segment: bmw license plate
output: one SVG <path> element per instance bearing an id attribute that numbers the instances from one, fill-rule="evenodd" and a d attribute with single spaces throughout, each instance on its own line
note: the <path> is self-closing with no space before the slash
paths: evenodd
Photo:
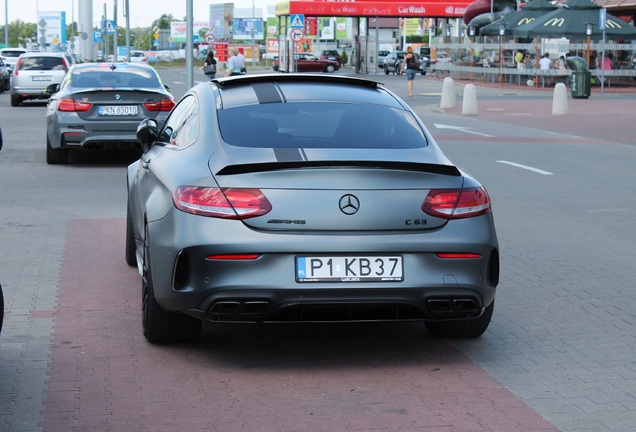
<path id="1" fill-rule="evenodd" d="M 98 106 L 98 114 L 104 116 L 132 116 L 138 114 L 138 106 L 128 106 L 123 105 L 119 106 Z"/>
<path id="2" fill-rule="evenodd" d="M 52 77 L 51 76 L 41 75 L 34 75 L 36 76 L 32 76 L 32 81 L 51 81 L 52 79 Z"/>
<path id="3" fill-rule="evenodd" d="M 296 282 L 382 282 L 386 281 L 397 282 L 403 281 L 403 263 L 402 256 L 296 256 Z"/>

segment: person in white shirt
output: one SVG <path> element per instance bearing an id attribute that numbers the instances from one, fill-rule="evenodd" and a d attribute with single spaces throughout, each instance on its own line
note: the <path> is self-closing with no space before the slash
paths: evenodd
<path id="1" fill-rule="evenodd" d="M 539 61 L 540 69 L 543 70 L 547 70 L 551 69 L 552 62 L 548 53 L 545 53 L 541 59 Z"/>

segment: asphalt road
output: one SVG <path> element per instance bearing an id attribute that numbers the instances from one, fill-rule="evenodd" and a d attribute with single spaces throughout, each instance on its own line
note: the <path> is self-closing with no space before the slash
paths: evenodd
<path id="1" fill-rule="evenodd" d="M 8 94 L 0 94 L 0 121 L 6 146 L 0 153 L 0 280 L 5 291 L 7 315 L 0 339 L 0 431 L 143 431 L 147 430 L 290 431 L 514 431 L 551 430 L 574 431 L 626 431 L 636 425 L 636 297 L 633 288 L 636 277 L 636 143 L 631 140 L 636 134 L 591 132 L 590 113 L 571 114 L 561 119 L 532 113 L 531 105 L 550 104 L 551 94 L 488 89 L 479 91 L 480 104 L 493 110 L 472 118 L 437 109 L 442 82 L 417 79 L 415 97 L 407 99 L 428 126 L 449 158 L 483 182 L 491 195 L 501 248 L 502 271 L 493 321 L 484 336 L 475 340 L 444 341 L 430 339 L 421 325 L 262 327 L 206 326 L 201 342 L 176 346 L 149 346 L 141 335 L 138 275 L 124 264 L 125 168 L 135 155 L 80 155 L 69 166 L 48 166 L 45 162 L 44 105 L 35 103 L 11 109 Z M 177 97 L 186 92 L 185 71 L 168 69 L 160 72 Z M 376 77 L 403 97 L 407 87 L 402 77 Z M 604 104 L 636 104 L 635 96 L 609 96 Z M 511 105 L 524 108 L 530 115 L 493 115 Z M 634 131 L 634 122 L 622 119 L 621 130 Z"/>

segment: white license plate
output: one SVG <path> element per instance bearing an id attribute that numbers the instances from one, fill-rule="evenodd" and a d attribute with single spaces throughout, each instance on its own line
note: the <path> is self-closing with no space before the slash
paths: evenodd
<path id="1" fill-rule="evenodd" d="M 330 257 L 322 256 L 297 256 L 296 261 L 296 282 L 374 282 L 387 281 L 398 282 L 403 281 L 403 264 L 401 256 L 334 256 Z"/>
<path id="2" fill-rule="evenodd" d="M 52 79 L 52 77 L 50 76 L 45 76 L 40 75 L 36 76 L 32 76 L 32 81 L 51 81 Z"/>
<path id="3" fill-rule="evenodd" d="M 99 115 L 108 116 L 132 116 L 138 114 L 138 106 L 125 106 L 99 106 L 98 111 Z"/>

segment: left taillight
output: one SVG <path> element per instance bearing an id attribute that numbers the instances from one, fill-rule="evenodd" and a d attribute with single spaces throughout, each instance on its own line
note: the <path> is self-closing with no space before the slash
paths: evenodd
<path id="1" fill-rule="evenodd" d="M 222 188 L 191 186 L 180 186 L 174 190 L 172 194 L 174 207 L 184 212 L 203 216 L 228 219 L 246 219 L 261 216 L 271 211 L 272 207 L 269 201 L 259 189 L 243 188 Z"/>
<path id="2" fill-rule="evenodd" d="M 477 188 L 455 189 L 431 189 L 429 192 L 422 205 L 422 210 L 426 213 L 432 216 L 445 219 L 457 219 L 474 217 L 489 213 L 491 210 L 491 205 L 489 197 L 486 191 L 483 187 L 475 187 Z"/>
<path id="3" fill-rule="evenodd" d="M 173 98 L 162 98 L 161 100 L 157 101 L 148 102 L 144 104 L 145 108 L 149 111 L 169 111 L 175 106 Z"/>
<path id="4" fill-rule="evenodd" d="M 62 98 L 59 102 L 57 107 L 58 111 L 69 112 L 86 112 L 91 108 L 92 104 L 84 102 L 80 102 L 75 100 L 71 98 Z"/>

